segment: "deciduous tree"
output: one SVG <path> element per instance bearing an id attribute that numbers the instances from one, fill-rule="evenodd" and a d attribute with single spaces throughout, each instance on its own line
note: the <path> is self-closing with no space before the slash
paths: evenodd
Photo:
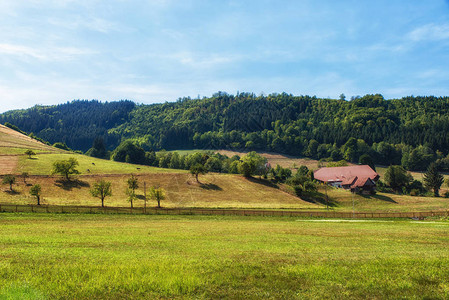
<path id="1" fill-rule="evenodd" d="M 101 180 L 93 184 L 93 186 L 90 190 L 90 192 L 93 197 L 97 197 L 101 199 L 102 207 L 104 207 L 104 200 L 107 196 L 111 196 L 112 194 L 111 182 L 108 182 L 104 180 Z"/>
<path id="2" fill-rule="evenodd" d="M 2 180 L 2 183 L 5 184 L 9 184 L 10 187 L 10 191 L 13 191 L 13 184 L 15 183 L 16 179 L 16 177 L 12 175 L 5 175 Z"/>
<path id="3" fill-rule="evenodd" d="M 30 160 L 33 155 L 37 155 L 36 154 L 33 150 L 29 149 L 25 151 L 25 154 L 28 155 L 28 156 Z"/>
<path id="4" fill-rule="evenodd" d="M 139 187 L 138 182 L 138 178 L 133 175 L 132 174 L 130 178 L 128 178 L 127 183 L 128 187 L 126 192 L 128 196 L 128 199 L 131 204 L 131 208 L 133 208 L 133 200 L 137 199 L 136 198 L 136 195 L 135 190 Z"/>
<path id="5" fill-rule="evenodd" d="M 41 190 L 41 186 L 38 184 L 34 184 L 30 189 L 30 195 L 35 196 L 37 200 L 37 205 L 40 205 Z"/>
<path id="6" fill-rule="evenodd" d="M 160 201 L 164 200 L 165 198 L 165 191 L 163 188 L 154 186 L 150 188 L 149 193 L 150 198 L 156 200 L 158 204 L 158 206 L 156 207 L 160 208 Z"/>
<path id="7" fill-rule="evenodd" d="M 71 180 L 70 179 L 70 175 L 77 174 L 79 174 L 79 172 L 76 168 L 79 164 L 77 160 L 72 157 L 67 160 L 65 160 L 57 161 L 53 163 L 53 167 L 52 174 L 60 174 L 64 176 L 67 181 Z"/>

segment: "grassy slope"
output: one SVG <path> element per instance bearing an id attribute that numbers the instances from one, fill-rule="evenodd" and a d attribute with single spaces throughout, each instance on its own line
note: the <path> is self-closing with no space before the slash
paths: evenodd
<path id="1" fill-rule="evenodd" d="M 139 181 L 140 185 L 137 194 L 143 196 L 143 182 L 147 182 L 147 188 L 153 185 L 159 185 L 166 190 L 167 198 L 161 203 L 165 207 L 208 207 L 231 208 L 269 208 L 322 209 L 321 205 L 312 204 L 274 188 L 250 181 L 240 176 L 211 174 L 200 177 L 202 185 L 196 183 L 189 173 L 148 173 L 136 175 Z M 71 183 L 64 183 L 59 176 L 46 178 L 40 177 L 32 177 L 26 180 L 28 184 L 40 184 L 42 187 L 43 203 L 61 205 L 100 205 L 100 200 L 91 196 L 88 190 L 93 183 L 101 178 L 112 182 L 113 195 L 105 199 L 105 206 L 129 206 L 125 192 L 128 175 L 124 174 L 120 175 L 88 176 L 77 176 L 78 180 Z M 21 179 L 15 187 L 18 194 L 1 193 L 0 202 L 23 204 L 35 203 L 35 199 L 29 195 L 29 187 Z M 133 206 L 143 207 L 143 200 L 137 200 Z M 148 205 L 155 206 L 156 201 L 150 201 Z"/>
<path id="2" fill-rule="evenodd" d="M 98 159 L 68 152 L 45 145 L 0 125 L 0 151 L 0 167 L 9 167 L 8 173 L 20 174 L 25 171 L 32 175 L 50 175 L 53 161 L 75 157 L 81 163 L 78 168 L 81 173 L 77 183 L 64 184 L 57 176 L 46 178 L 33 177 L 28 179 L 29 184 L 42 184 L 43 203 L 52 204 L 83 205 L 99 205 L 99 200 L 89 195 L 89 188 L 94 182 L 104 177 L 113 183 L 113 196 L 106 199 L 106 205 L 115 206 L 128 206 L 125 193 L 126 183 L 129 174 L 138 174 L 141 187 L 137 193 L 143 195 L 143 181 L 147 182 L 148 186 L 159 184 L 167 190 L 167 198 L 162 204 L 167 207 L 208 207 L 231 208 L 256 208 L 323 209 L 323 205 L 306 202 L 283 192 L 278 189 L 262 184 L 256 180 L 250 181 L 239 176 L 211 174 L 201 177 L 202 185 L 197 184 L 186 171 L 166 169 L 128 164 Z M 335 203 L 334 209 L 340 211 L 351 211 L 353 198 L 356 211 L 409 211 L 449 209 L 449 202 L 442 198 L 414 197 L 379 193 L 373 197 L 352 196 L 348 191 L 328 189 L 329 198 Z M 12 194 L 1 192 L 0 202 L 24 204 L 35 202 L 29 194 L 29 188 L 19 179 L 15 189 L 18 193 Z M 278 163 L 285 167 L 291 167 L 306 164 L 310 168 L 316 168 L 317 161 L 290 157 L 271 153 L 264 153 L 273 165 Z M 38 153 L 32 160 L 22 153 L 27 149 L 32 149 Z M 229 156 L 245 154 L 223 150 L 219 152 Z M 144 201 L 138 200 L 134 205 L 142 206 Z M 383 168 L 379 171 L 382 175 Z"/>
<path id="3" fill-rule="evenodd" d="M 8 160 L 18 159 L 17 164 L 13 173 L 18 174 L 26 171 L 31 175 L 47 175 L 51 174 L 53 162 L 74 157 L 78 160 L 80 175 L 76 176 L 72 182 L 67 183 L 62 181 L 60 176 L 32 176 L 25 182 L 19 177 L 14 187 L 15 193 L 1 192 L 0 197 L 0 202 L 23 204 L 35 203 L 35 199 L 28 194 L 31 184 L 40 184 L 42 188 L 43 203 L 61 205 L 99 205 L 100 201 L 90 195 L 89 190 L 93 183 L 102 178 L 112 182 L 113 196 L 106 198 L 105 204 L 111 206 L 129 206 L 125 192 L 126 186 L 126 181 L 131 174 L 137 175 L 140 183 L 139 196 L 143 195 L 143 182 L 146 182 L 148 187 L 152 185 L 159 185 L 167 189 L 167 199 L 162 202 L 165 207 L 217 207 L 226 208 L 233 207 L 256 208 L 294 208 L 299 209 L 306 208 L 319 209 L 323 206 L 309 203 L 272 187 L 262 184 L 256 180 L 247 180 L 240 176 L 211 174 L 204 176 L 200 176 L 201 184 L 196 183 L 185 170 L 176 170 L 134 165 L 99 159 L 77 154 L 71 153 L 43 145 L 20 134 L 6 128 L 5 139 L 5 149 L 20 151 L 19 154 L 23 153 L 25 148 L 38 149 L 43 146 L 44 149 L 30 160 L 26 155 L 14 155 L 3 157 Z M 23 139 L 28 143 L 24 149 L 20 148 Z M 143 206 L 143 201 L 137 200 L 134 206 Z"/>
<path id="4" fill-rule="evenodd" d="M 293 218 L 273 218 L 173 216 L 74 215 L 0 214 L 0 298 L 14 295 L 19 299 L 28 296 L 71 299 L 100 298 L 155 298 L 304 299 L 342 298 L 347 299 L 424 299 L 447 299 L 449 295 L 449 249 L 448 222 L 348 222 L 344 221 L 300 220 Z"/>

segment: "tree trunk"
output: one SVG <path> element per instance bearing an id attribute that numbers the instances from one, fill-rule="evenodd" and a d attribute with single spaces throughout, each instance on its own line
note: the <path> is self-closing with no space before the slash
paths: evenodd
<path id="1" fill-rule="evenodd" d="M 40 205 L 40 196 L 37 196 L 37 205 Z"/>
<path id="2" fill-rule="evenodd" d="M 158 201 L 158 208 L 162 207 L 160 205 L 160 200 L 156 200 Z"/>
<path id="3" fill-rule="evenodd" d="M 133 200 L 131 198 L 130 202 L 131 206 L 131 210 L 133 207 Z"/>
<path id="4" fill-rule="evenodd" d="M 104 198 L 101 198 L 102 206 L 103 208 L 104 206 Z"/>
<path id="5" fill-rule="evenodd" d="M 198 174 L 194 174 L 196 175 L 196 179 L 197 183 L 199 183 L 199 179 L 198 178 L 199 174 L 197 173 Z"/>
<path id="6" fill-rule="evenodd" d="M 10 185 L 10 190 L 13 191 L 12 184 L 11 182 Z"/>

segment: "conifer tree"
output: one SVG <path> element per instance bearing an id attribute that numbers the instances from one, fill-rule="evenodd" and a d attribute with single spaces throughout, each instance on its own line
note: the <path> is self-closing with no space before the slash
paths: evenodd
<path id="1" fill-rule="evenodd" d="M 444 177 L 439 173 L 437 167 L 435 163 L 432 163 L 425 174 L 423 179 L 425 187 L 430 190 L 433 190 L 434 194 L 435 197 L 439 197 L 439 190 L 444 181 Z"/>

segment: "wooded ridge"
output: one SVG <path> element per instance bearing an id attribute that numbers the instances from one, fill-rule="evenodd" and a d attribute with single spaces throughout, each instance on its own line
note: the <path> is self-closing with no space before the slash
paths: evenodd
<path id="1" fill-rule="evenodd" d="M 326 99 L 308 96 L 294 96 L 286 93 L 257 96 L 252 93 L 239 93 L 235 95 L 219 92 L 210 97 L 201 99 L 180 98 L 175 102 L 147 105 L 136 104 L 130 101 L 108 102 L 77 100 L 54 106 L 36 106 L 29 109 L 9 111 L 0 115 L 0 123 L 10 123 L 51 143 L 64 142 L 72 149 L 86 151 L 91 147 L 95 138 L 102 137 L 109 150 L 116 148 L 122 140 L 132 139 L 146 150 L 203 149 L 219 149 L 223 148 L 270 151 L 320 159 L 358 161 L 362 155 L 367 154 L 378 164 L 401 164 L 410 170 L 425 170 L 431 161 L 438 161 L 441 169 L 448 169 L 449 135 L 449 97 L 409 97 L 387 100 L 378 94 L 352 98 L 350 102 L 342 99 Z"/>

